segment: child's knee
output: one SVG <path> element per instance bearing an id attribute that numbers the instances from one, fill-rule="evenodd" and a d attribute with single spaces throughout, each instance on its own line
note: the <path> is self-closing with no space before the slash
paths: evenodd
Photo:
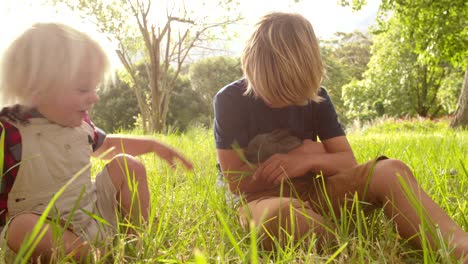
<path id="1" fill-rule="evenodd" d="M 15 217 L 9 222 L 8 226 L 7 237 L 6 236 L 8 247 L 15 252 L 18 252 L 26 236 L 30 233 L 37 222 L 38 216 L 33 214 L 22 214 Z"/>
<path id="2" fill-rule="evenodd" d="M 323 217 L 311 209 L 308 204 L 303 201 L 299 200 L 293 200 L 288 204 L 284 204 L 280 206 L 278 218 L 278 226 L 283 230 L 290 233 L 290 235 L 293 231 L 298 238 L 303 236 L 307 234 L 315 233 L 320 236 L 326 233 L 325 221 Z"/>
<path id="3" fill-rule="evenodd" d="M 400 177 L 406 180 L 411 179 L 409 180 L 415 179 L 413 175 L 410 168 L 403 162 L 399 160 L 393 159 L 388 159 L 386 160 L 382 160 L 377 163 L 375 167 L 374 177 L 381 181 L 382 183 L 387 184 L 391 182 L 398 181 Z"/>
<path id="4" fill-rule="evenodd" d="M 403 162 L 399 160 L 391 159 L 381 160 L 376 164 L 374 173 L 372 177 L 372 185 L 370 186 L 374 194 L 388 195 L 393 192 L 401 189 L 402 183 L 412 185 L 417 183 L 412 173 L 410 168 Z"/>
<path id="5" fill-rule="evenodd" d="M 278 207 L 278 214 L 270 219 L 267 219 L 263 222 L 262 227 L 267 232 L 262 232 L 262 245 L 265 250 L 272 250 L 276 244 L 283 245 L 291 239 L 298 241 L 307 236 L 312 237 L 314 233 L 320 239 L 327 237 L 327 230 L 324 218 L 320 215 L 316 213 L 306 205 L 303 201 L 297 200 L 283 203 Z"/>
<path id="6" fill-rule="evenodd" d="M 107 164 L 107 167 L 110 174 L 113 175 L 117 174 L 124 175 L 128 174 L 138 176 L 145 175 L 146 171 L 144 165 L 136 158 L 130 155 L 124 154 L 120 154 L 116 156 Z"/>
<path id="7" fill-rule="evenodd" d="M 128 179 L 140 181 L 146 181 L 146 171 L 144 166 L 139 160 L 134 157 L 130 155 L 124 154 L 119 154 L 112 159 L 106 166 L 109 176 L 116 189 L 119 190 L 128 183 Z"/>

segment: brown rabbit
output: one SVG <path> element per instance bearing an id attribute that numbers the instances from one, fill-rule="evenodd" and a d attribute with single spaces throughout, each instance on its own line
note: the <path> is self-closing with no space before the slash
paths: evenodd
<path id="1" fill-rule="evenodd" d="M 245 151 L 245 155 L 248 161 L 252 163 L 261 163 L 268 159 L 271 155 L 278 153 L 286 153 L 300 146 L 302 142 L 299 138 L 292 135 L 289 130 L 283 129 L 279 129 L 269 133 L 259 134 L 252 139 L 249 143 Z"/>

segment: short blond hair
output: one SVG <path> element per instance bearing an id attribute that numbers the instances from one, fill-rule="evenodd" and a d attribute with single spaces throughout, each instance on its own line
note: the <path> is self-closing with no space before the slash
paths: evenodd
<path id="1" fill-rule="evenodd" d="M 256 25 L 256 29 L 245 46 L 242 57 L 242 68 L 248 84 L 246 94 L 253 94 L 273 104 L 282 104 L 305 105 L 311 100 L 317 102 L 321 100 L 318 93 L 324 72 L 318 41 L 313 30 L 311 23 L 302 16 L 298 14 L 274 12 L 263 16 Z"/>
<path id="2" fill-rule="evenodd" d="M 2 97 L 3 105 L 17 103 L 32 106 L 33 96 L 41 93 L 46 94 L 52 94 L 59 89 L 64 89 L 84 77 L 82 72 L 85 68 L 87 73 L 93 74 L 101 80 L 108 74 L 109 66 L 109 59 L 100 45 L 87 34 L 64 24 L 56 23 L 36 23 L 27 29 L 12 42 L 3 55 L 0 65 L 0 93 Z"/>

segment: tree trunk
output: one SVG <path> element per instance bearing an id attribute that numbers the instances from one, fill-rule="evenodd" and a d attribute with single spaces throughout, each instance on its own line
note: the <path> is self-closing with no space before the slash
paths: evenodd
<path id="1" fill-rule="evenodd" d="M 139 107 L 142 120 L 142 128 L 144 132 L 145 133 L 149 132 L 148 122 L 149 120 L 149 110 L 143 98 L 141 89 L 143 89 L 140 87 L 136 85 L 139 85 L 137 82 L 133 88 L 134 93 L 137 99 L 138 107 Z"/>
<path id="2" fill-rule="evenodd" d="M 456 111 L 455 110 L 455 115 L 450 125 L 453 128 L 467 128 L 468 126 L 468 64 L 465 73 L 463 84 Z"/>
<path id="3" fill-rule="evenodd" d="M 163 107 L 162 111 L 161 120 L 163 126 L 163 130 L 166 134 L 167 133 L 170 131 L 167 131 L 167 123 L 166 123 L 169 110 L 169 108 L 171 97 L 171 93 L 167 93 L 165 97 L 164 104 L 163 102 Z"/>
<path id="4" fill-rule="evenodd" d="M 160 102 L 161 100 L 160 95 L 158 95 L 154 97 L 153 98 L 152 106 L 153 105 L 151 116 L 151 132 L 154 133 L 159 133 L 163 131 L 163 125 L 161 121 L 161 106 L 162 102 Z"/>
<path id="5" fill-rule="evenodd" d="M 141 107 L 140 106 L 140 111 L 142 122 L 142 127 L 143 131 L 145 134 L 149 132 L 149 129 L 148 124 L 149 120 L 147 112 L 145 108 Z"/>

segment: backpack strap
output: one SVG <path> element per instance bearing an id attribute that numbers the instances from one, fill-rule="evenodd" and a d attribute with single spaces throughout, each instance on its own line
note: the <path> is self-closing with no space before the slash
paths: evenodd
<path id="1" fill-rule="evenodd" d="M 0 181 L 0 193 L 3 193 L 5 190 L 5 184 L 3 180 L 4 172 L 3 174 L 4 164 L 4 160 L 5 138 L 6 130 L 2 122 L 0 122 L 1 131 L 0 140 L 0 174 L 1 172 Z"/>
<path id="2" fill-rule="evenodd" d="M 5 138 L 6 130 L 2 122 L 0 122 L 0 126 L 2 130 L 1 129 L 0 142 L 0 169 L 1 175 L 2 177 L 3 176 L 4 160 L 4 156 Z M 1 178 L 0 176 L 0 180 Z"/>

